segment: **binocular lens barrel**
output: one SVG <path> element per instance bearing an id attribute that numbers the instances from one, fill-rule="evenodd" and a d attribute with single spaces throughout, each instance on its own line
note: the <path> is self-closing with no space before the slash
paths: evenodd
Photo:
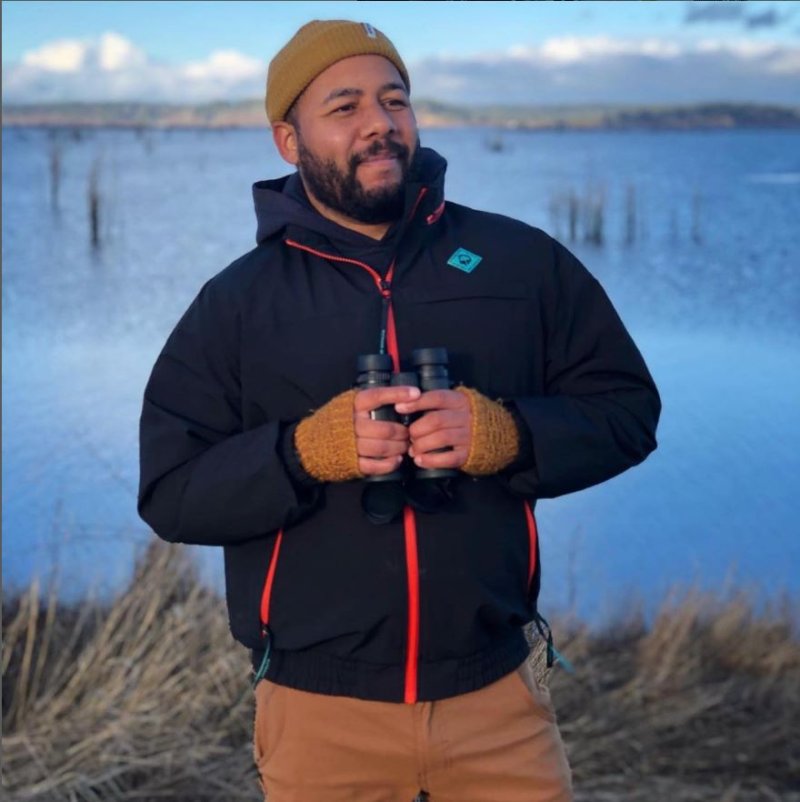
<path id="1" fill-rule="evenodd" d="M 423 392 L 439 389 L 450 389 L 452 385 L 449 377 L 448 368 L 449 359 L 447 349 L 442 347 L 415 349 L 412 353 L 412 362 L 419 377 L 419 386 Z M 416 474 L 417 479 L 448 479 L 458 475 L 458 471 L 450 469 L 417 469 Z M 450 448 L 440 449 L 447 452 Z"/>
<path id="2" fill-rule="evenodd" d="M 367 354 L 358 356 L 356 362 L 357 377 L 355 385 L 360 390 L 376 387 L 390 386 L 393 382 L 393 361 L 391 356 L 387 354 Z M 373 420 L 396 422 L 400 420 L 393 405 L 385 405 L 371 411 L 370 416 Z M 400 482 L 403 478 L 402 470 L 396 470 L 389 474 L 365 477 L 365 481 L 369 483 Z"/>
<path id="3" fill-rule="evenodd" d="M 376 387 L 389 386 L 392 382 L 393 361 L 389 354 L 368 354 L 358 356 L 356 364 L 357 377 L 355 383 L 357 388 L 361 390 Z M 387 405 L 371 411 L 371 416 L 373 420 L 397 421 L 398 417 L 392 405 Z"/>

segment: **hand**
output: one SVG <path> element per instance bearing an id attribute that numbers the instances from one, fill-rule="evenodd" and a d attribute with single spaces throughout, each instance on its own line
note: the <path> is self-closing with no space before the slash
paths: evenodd
<path id="1" fill-rule="evenodd" d="M 396 403 L 396 409 L 401 414 L 426 413 L 408 428 L 411 444 L 408 452 L 418 467 L 427 469 L 436 468 L 460 469 L 466 462 L 470 452 L 472 437 L 472 413 L 468 398 L 462 393 L 452 390 L 433 390 L 422 394 L 416 401 Z M 444 448 L 452 449 L 447 451 L 435 453 Z"/>
<path id="2" fill-rule="evenodd" d="M 354 403 L 354 423 L 359 471 L 365 476 L 385 475 L 397 469 L 409 448 L 409 430 L 399 422 L 373 420 L 370 415 L 372 411 L 382 406 L 414 401 L 420 398 L 421 392 L 417 387 L 401 386 L 369 388 L 356 393 Z"/>

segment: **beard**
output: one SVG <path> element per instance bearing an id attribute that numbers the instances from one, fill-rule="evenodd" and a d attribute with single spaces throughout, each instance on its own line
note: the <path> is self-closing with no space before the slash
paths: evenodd
<path id="1" fill-rule="evenodd" d="M 356 221 L 367 224 L 380 224 L 394 222 L 402 216 L 404 208 L 406 183 L 412 160 L 418 148 L 411 154 L 408 146 L 389 140 L 373 142 L 363 153 L 352 155 L 348 161 L 347 169 L 343 172 L 333 160 L 320 159 L 304 146 L 302 139 L 298 138 L 298 167 L 305 186 L 322 204 Z M 369 190 L 365 189 L 357 177 L 357 168 L 366 159 L 383 154 L 397 157 L 401 167 L 401 176 L 397 184 Z"/>

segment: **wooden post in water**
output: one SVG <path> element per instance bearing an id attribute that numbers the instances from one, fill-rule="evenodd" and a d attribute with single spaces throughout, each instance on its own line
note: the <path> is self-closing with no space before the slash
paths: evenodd
<path id="1" fill-rule="evenodd" d="M 636 193 L 634 184 L 628 184 L 626 191 L 625 228 L 625 243 L 630 246 L 634 243 L 636 236 Z"/>
<path id="2" fill-rule="evenodd" d="M 62 147 L 59 141 L 53 138 L 50 144 L 49 164 L 50 180 L 50 188 L 51 204 L 54 209 L 58 210 L 62 167 Z"/>
<path id="3" fill-rule="evenodd" d="M 593 244 L 598 245 L 602 245 L 604 241 L 605 199 L 605 193 L 604 188 L 600 187 L 590 195 L 587 201 L 587 221 L 588 223 L 586 235 L 587 240 Z"/>
<path id="4" fill-rule="evenodd" d="M 702 199 L 699 190 L 695 189 L 693 193 L 692 200 L 691 238 L 696 245 L 702 244 L 702 236 L 700 222 Z"/>
<path id="5" fill-rule="evenodd" d="M 100 240 L 100 204 L 101 200 L 99 187 L 100 157 L 96 156 L 94 160 L 90 171 L 88 183 L 88 207 L 90 230 L 90 240 L 93 248 L 99 248 L 101 243 Z"/>
<path id="6" fill-rule="evenodd" d="M 568 225 L 570 242 L 575 242 L 577 235 L 577 226 L 579 211 L 579 200 L 576 193 L 572 190 L 570 190 L 568 201 Z"/>

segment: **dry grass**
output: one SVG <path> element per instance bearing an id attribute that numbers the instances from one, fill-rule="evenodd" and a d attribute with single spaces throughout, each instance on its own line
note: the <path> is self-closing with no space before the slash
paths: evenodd
<path id="1" fill-rule="evenodd" d="M 154 542 L 144 557 L 129 588 L 109 605 L 64 606 L 32 584 L 24 596 L 3 603 L 3 798 L 44 802 L 96 800 L 260 800 L 250 745 L 253 709 L 247 654 L 229 638 L 223 601 L 197 583 L 194 569 L 180 548 Z M 800 758 L 795 731 L 800 720 L 800 645 L 789 608 L 756 618 L 745 599 L 722 603 L 693 595 L 665 608 L 649 629 L 634 621 L 599 635 L 575 626 L 559 645 L 579 669 L 573 677 L 557 671 L 551 683 L 581 802 L 706 802 L 800 802 Z"/>
<path id="2" fill-rule="evenodd" d="M 564 650 L 581 669 L 575 678 L 557 674 L 551 684 L 564 737 L 569 747 L 579 800 L 682 801 L 761 802 L 800 800 L 800 752 L 797 735 L 800 718 L 800 643 L 791 606 L 756 617 L 746 597 L 723 602 L 696 593 L 664 607 L 649 630 L 640 622 L 631 622 L 601 636 L 578 630 L 564 645 Z"/>
<path id="3" fill-rule="evenodd" d="M 37 585 L 4 611 L 3 680 L 3 786 L 14 800 L 202 800 L 258 799 L 249 744 L 252 716 L 247 654 L 231 643 L 223 601 L 197 583 L 193 567 L 181 549 L 154 542 L 144 557 L 128 590 L 107 607 L 86 603 L 74 609 L 43 602 Z"/>

